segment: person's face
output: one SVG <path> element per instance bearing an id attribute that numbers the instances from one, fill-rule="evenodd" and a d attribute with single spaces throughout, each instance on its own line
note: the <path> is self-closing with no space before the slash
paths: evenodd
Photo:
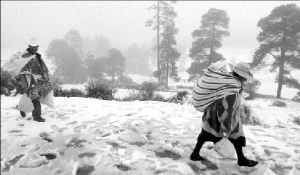
<path id="1" fill-rule="evenodd" d="M 38 51 L 38 47 L 40 46 L 33 46 L 29 45 L 28 48 L 29 46 L 29 51 L 33 54 L 34 54 Z"/>
<path id="2" fill-rule="evenodd" d="M 241 76 L 239 78 L 241 82 L 241 84 L 246 85 L 247 83 L 247 79 Z"/>

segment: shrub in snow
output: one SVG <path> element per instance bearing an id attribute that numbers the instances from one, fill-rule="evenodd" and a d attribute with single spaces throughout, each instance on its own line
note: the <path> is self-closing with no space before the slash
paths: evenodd
<path id="1" fill-rule="evenodd" d="M 293 121 L 295 124 L 300 126 L 300 116 L 296 116 L 298 117 L 294 117 Z"/>
<path id="2" fill-rule="evenodd" d="M 176 92 L 178 93 L 174 96 L 168 99 L 168 102 L 177 103 L 183 104 L 187 97 L 188 93 L 187 91 L 179 91 L 181 92 Z"/>
<path id="3" fill-rule="evenodd" d="M 154 101 L 168 102 L 170 100 L 163 97 L 163 96 L 159 94 L 155 94 L 152 99 Z"/>
<path id="4" fill-rule="evenodd" d="M 54 89 L 55 91 L 55 89 L 59 89 L 62 85 L 63 84 L 61 80 L 56 76 L 52 75 L 51 77 L 50 75 L 50 80 L 52 85 Z"/>
<path id="5" fill-rule="evenodd" d="M 158 89 L 158 84 L 153 82 L 143 82 L 141 86 L 141 90 L 145 92 L 146 92 L 147 96 L 148 94 L 149 99 L 152 99 L 154 94 L 154 91 Z"/>
<path id="6" fill-rule="evenodd" d="M 121 88 L 134 89 L 138 89 L 140 88 L 139 84 L 135 83 L 129 76 L 124 76 L 124 75 L 120 77 L 119 77 L 115 83 L 114 84 L 115 87 Z"/>
<path id="7" fill-rule="evenodd" d="M 1 95 L 5 95 L 8 96 L 14 94 L 12 95 L 17 95 L 18 93 L 22 93 L 22 89 L 21 85 L 17 79 L 9 72 L 8 71 L 4 71 L 2 67 L 1 69 Z"/>
<path id="8" fill-rule="evenodd" d="M 86 96 L 88 97 L 100 99 L 107 100 L 112 100 L 113 98 L 114 89 L 108 85 L 108 83 L 103 82 L 99 81 L 97 82 L 89 82 L 87 86 L 86 87 L 87 94 Z"/>
<path id="9" fill-rule="evenodd" d="M 73 89 L 73 88 L 69 90 L 65 90 L 60 87 L 57 89 L 55 89 L 54 94 L 54 96 L 59 97 L 85 97 L 84 91 L 83 93 L 81 90 L 77 89 Z"/>
<path id="10" fill-rule="evenodd" d="M 183 101 L 185 97 L 186 98 L 188 94 L 188 92 L 186 91 L 179 91 L 181 92 L 177 92 L 176 98 L 180 101 Z"/>
<path id="11" fill-rule="evenodd" d="M 138 101 L 142 100 L 145 93 L 143 94 L 142 92 L 136 93 L 132 93 L 130 92 L 129 96 L 121 99 L 117 99 L 115 100 L 124 101 Z"/>
<path id="12" fill-rule="evenodd" d="M 241 108 L 240 114 L 242 121 L 243 124 L 256 125 L 261 125 L 261 123 L 259 119 L 252 109 L 248 104 L 244 103 L 242 103 Z"/>
<path id="13" fill-rule="evenodd" d="M 272 106 L 282 107 L 286 107 L 287 106 L 285 102 L 277 100 L 275 100 L 272 104 Z"/>
<path id="14" fill-rule="evenodd" d="M 299 102 L 300 104 L 300 91 L 298 91 L 296 95 L 292 98 L 292 101 Z"/>
<path id="15" fill-rule="evenodd" d="M 258 80 L 254 80 L 254 81 L 248 84 L 244 89 L 245 92 L 249 94 L 248 98 L 247 96 L 246 98 L 247 100 L 254 99 L 257 91 L 258 89 L 261 84 Z"/>
<path id="16" fill-rule="evenodd" d="M 63 91 L 62 88 L 62 81 L 58 78 L 55 76 L 50 76 L 50 80 L 53 86 L 53 92 L 55 97 L 62 96 L 63 92 L 61 91 Z"/>

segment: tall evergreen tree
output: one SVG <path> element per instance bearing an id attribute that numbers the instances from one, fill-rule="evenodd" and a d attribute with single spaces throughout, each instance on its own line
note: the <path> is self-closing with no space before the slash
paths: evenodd
<path id="1" fill-rule="evenodd" d="M 283 84 L 296 88 L 300 89 L 300 83 L 289 74 L 292 68 L 300 69 L 300 8 L 294 4 L 288 4 L 286 5 L 282 5 L 274 8 L 268 16 L 259 20 L 258 25 L 262 30 L 259 34 L 257 38 L 260 43 L 259 47 L 254 54 L 252 65 L 254 67 L 258 70 L 266 65 L 264 61 L 270 55 L 274 60 L 270 70 L 274 72 L 278 69 L 278 74 L 275 80 L 278 82 L 277 93 L 277 98 L 281 98 L 281 92 Z"/>
<path id="2" fill-rule="evenodd" d="M 126 59 L 120 51 L 114 48 L 113 48 L 108 51 L 108 56 L 106 60 L 104 61 L 105 67 L 105 71 L 107 74 L 107 75 L 111 77 L 114 83 L 116 78 L 120 78 L 123 74 L 125 69 L 125 63 Z"/>
<path id="3" fill-rule="evenodd" d="M 61 79 L 65 83 L 83 83 L 86 79 L 84 68 L 82 66 L 82 62 L 79 57 L 77 52 L 66 43 L 65 40 L 58 39 L 54 39 L 56 40 L 51 41 L 46 52 L 47 57 L 54 61 L 57 67 L 55 72 L 54 74 Z"/>
<path id="4" fill-rule="evenodd" d="M 176 62 L 180 56 L 180 54 L 173 45 L 176 45 L 175 34 L 179 31 L 175 26 L 175 22 L 174 20 L 177 14 L 172 6 L 168 2 L 164 1 L 157 1 L 157 3 L 148 8 L 157 11 L 155 16 L 151 19 L 146 22 L 146 26 L 153 27 L 154 30 L 157 30 L 157 63 L 158 67 L 156 72 L 153 74 L 158 78 L 160 82 L 163 82 L 168 87 L 168 79 L 170 74 L 174 78 L 178 78 Z M 163 38 L 160 42 L 160 35 Z M 160 32 L 160 28 L 162 28 L 163 32 Z M 171 1 L 174 3 L 176 1 Z"/>
<path id="5" fill-rule="evenodd" d="M 160 63 L 161 67 L 160 72 L 167 87 L 168 87 L 169 77 L 170 76 L 174 79 L 178 79 L 178 68 L 176 64 L 177 61 L 181 54 L 180 54 L 174 46 L 176 45 L 175 35 L 178 31 L 178 30 L 175 26 L 174 18 L 176 17 L 176 13 L 172 7 L 169 7 L 169 9 L 164 11 L 166 14 L 164 15 L 168 17 L 166 20 L 163 24 L 163 29 L 161 45 L 160 59 L 161 57 Z"/>
<path id="6" fill-rule="evenodd" d="M 72 29 L 66 33 L 64 37 L 64 39 L 68 45 L 72 48 L 77 52 L 79 57 L 81 60 L 84 59 L 83 40 L 78 30 L 74 29 Z"/>
<path id="7" fill-rule="evenodd" d="M 193 59 L 193 61 L 190 67 L 187 71 L 190 75 L 190 80 L 203 73 L 204 69 L 206 69 L 211 63 L 219 61 L 225 59 L 222 55 L 215 50 L 219 49 L 222 45 L 221 42 L 224 36 L 229 36 L 228 25 L 229 27 L 229 18 L 225 10 L 221 10 L 213 8 L 211 8 L 207 13 L 202 16 L 201 24 L 200 28 L 193 31 L 192 36 L 194 40 L 192 44 L 192 49 L 191 47 L 189 56 Z"/>
<path id="8" fill-rule="evenodd" d="M 84 65 L 87 71 L 88 79 L 88 80 L 95 81 L 101 79 L 103 79 L 104 75 L 104 69 L 105 65 L 104 64 L 104 60 L 108 58 L 104 57 L 101 57 L 95 58 L 93 54 L 89 53 L 88 54 L 85 60 L 84 61 Z"/>

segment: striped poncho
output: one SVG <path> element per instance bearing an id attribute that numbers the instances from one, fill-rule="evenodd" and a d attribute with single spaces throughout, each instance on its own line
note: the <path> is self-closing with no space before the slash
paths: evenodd
<path id="1" fill-rule="evenodd" d="M 203 76 L 195 83 L 192 95 L 193 99 L 193 104 L 197 111 L 203 112 L 207 107 L 219 99 L 223 98 L 225 96 L 238 93 L 241 90 L 242 86 L 239 80 L 238 80 L 230 73 L 223 68 L 225 67 L 220 67 L 219 68 L 217 64 L 211 64 L 205 72 Z"/>

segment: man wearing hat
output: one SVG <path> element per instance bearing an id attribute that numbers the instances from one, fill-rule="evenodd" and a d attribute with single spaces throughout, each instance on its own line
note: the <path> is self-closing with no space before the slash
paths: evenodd
<path id="1" fill-rule="evenodd" d="M 40 102 L 41 96 L 46 96 L 52 89 L 53 91 L 53 87 L 50 81 L 48 68 L 47 67 L 40 54 L 37 52 L 38 50 L 39 45 L 36 39 L 37 38 L 31 38 L 28 43 L 28 47 L 24 53 L 22 55 L 22 59 L 26 59 L 25 58 L 30 60 L 21 70 L 19 74 L 19 78 L 22 85 L 23 91 L 23 92 L 27 94 L 28 96 L 32 101 L 34 108 L 32 112 L 32 114 L 33 120 L 40 122 L 44 122 L 46 120 L 45 119 L 41 117 L 41 104 Z M 26 116 L 26 112 L 20 111 L 21 116 L 24 117 Z"/>
<path id="2" fill-rule="evenodd" d="M 196 161 L 204 160 L 205 159 L 199 155 L 202 146 L 206 141 L 210 141 L 216 143 L 225 137 L 232 143 L 236 151 L 239 166 L 253 167 L 259 163 L 257 161 L 246 158 L 243 153 L 242 147 L 246 147 L 246 141 L 243 130 L 240 116 L 241 98 L 242 98 L 241 94 L 246 83 L 253 81 L 253 77 L 251 73 L 249 64 L 241 62 L 236 65 L 229 64 L 231 72 L 225 71 L 214 64 L 210 65 L 201 78 L 195 84 L 192 96 L 193 96 L 193 104 L 197 111 L 203 112 L 202 121 L 202 130 L 198 137 L 195 147 L 190 157 L 191 160 Z"/>

